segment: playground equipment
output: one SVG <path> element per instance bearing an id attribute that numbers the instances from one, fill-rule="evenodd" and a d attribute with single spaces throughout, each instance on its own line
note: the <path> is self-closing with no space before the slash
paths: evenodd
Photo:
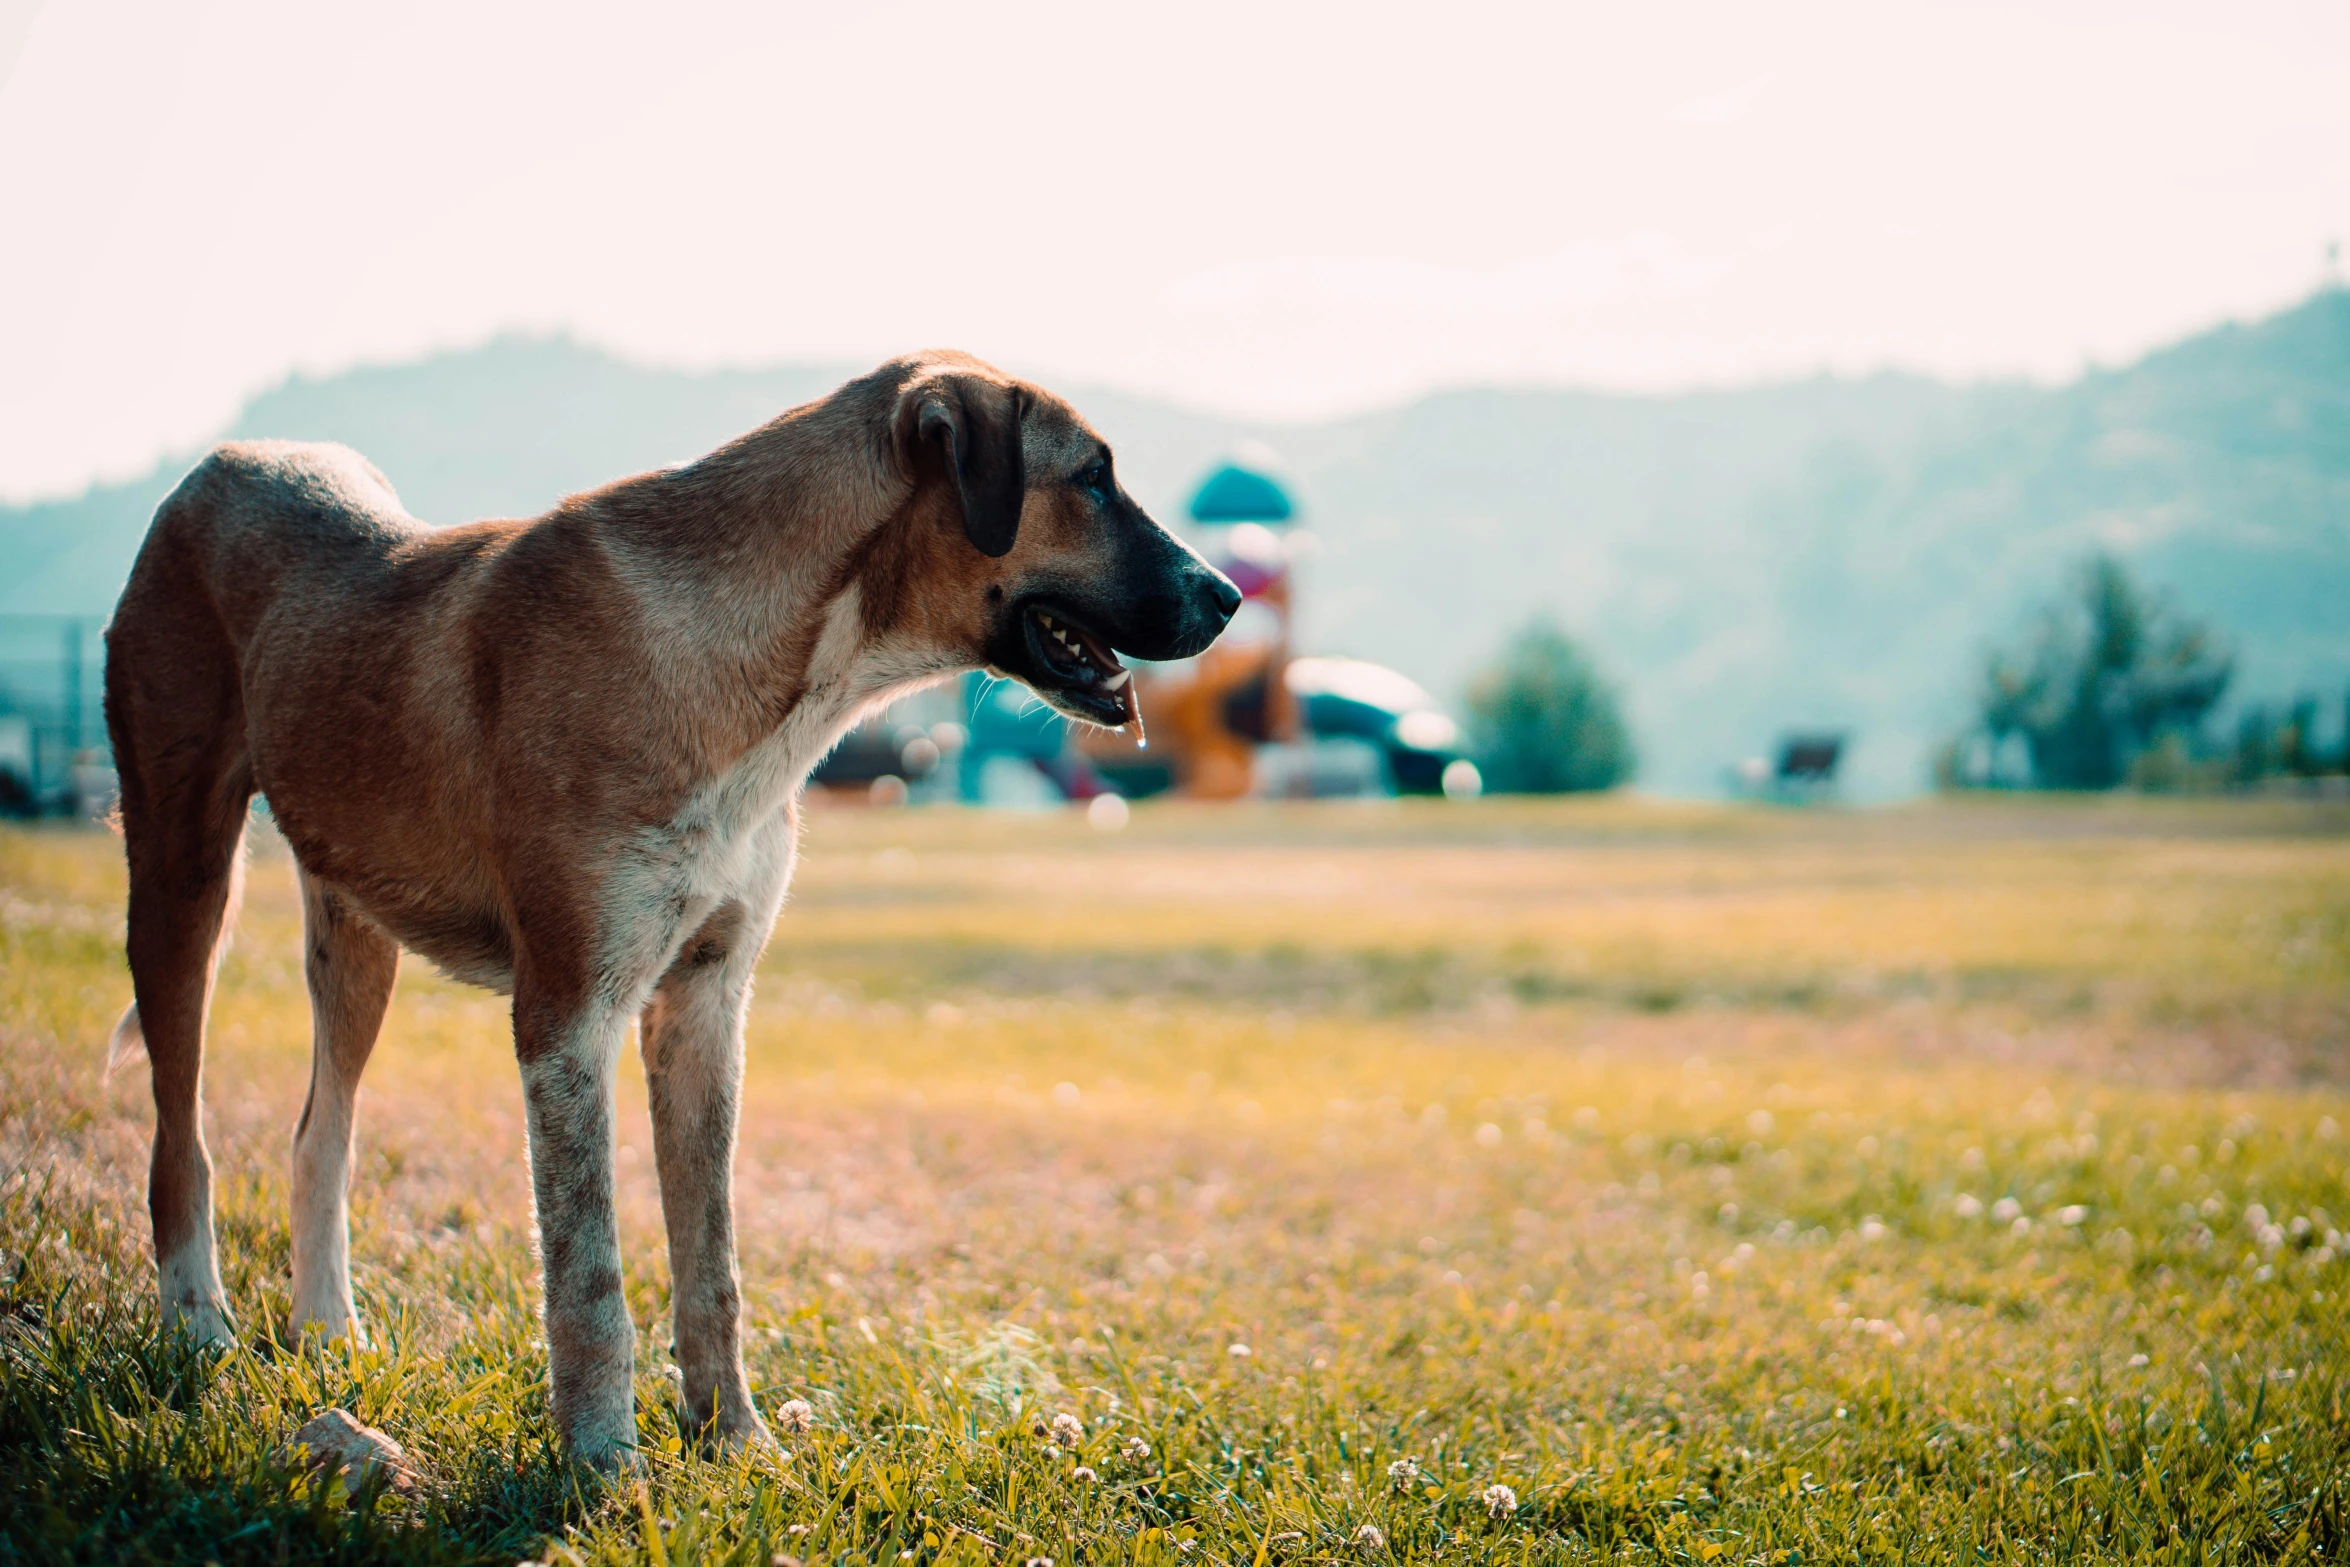
<path id="1" fill-rule="evenodd" d="M 1165 788 L 1192 798 L 1231 799 L 1251 794 L 1258 784 L 1257 756 L 1261 748 L 1292 743 L 1299 737 L 1298 712 L 1284 678 L 1291 657 L 1296 507 L 1282 485 L 1262 468 L 1231 460 L 1212 471 L 1197 488 L 1187 508 L 1198 545 L 1243 592 L 1243 606 L 1218 642 L 1193 660 L 1138 674 L 1138 695 L 1147 728 L 1148 747 L 1138 748 L 1123 735 L 1098 733 L 1080 738 L 1076 748 L 1120 793 L 1143 794 Z"/>

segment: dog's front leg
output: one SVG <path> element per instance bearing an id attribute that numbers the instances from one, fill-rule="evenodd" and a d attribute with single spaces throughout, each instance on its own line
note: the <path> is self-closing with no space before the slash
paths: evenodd
<path id="1" fill-rule="evenodd" d="M 555 1419 L 571 1456 L 601 1470 L 633 1464 L 636 1434 L 633 1404 L 634 1332 L 624 1296 L 614 1198 L 614 1078 L 626 1020 L 607 1006 L 552 1004 L 519 985 L 516 994 L 516 1037 L 525 1093 Z"/>
<path id="2" fill-rule="evenodd" d="M 741 903 L 719 909 L 683 947 L 643 1014 L 640 1032 L 673 1277 L 675 1360 L 681 1375 L 686 1425 L 729 1448 L 768 1442 L 768 1433 L 751 1401 L 739 1343 L 740 1293 L 732 1224 L 731 1178 L 742 1067 L 742 1029 L 749 974 L 761 943 Z"/>

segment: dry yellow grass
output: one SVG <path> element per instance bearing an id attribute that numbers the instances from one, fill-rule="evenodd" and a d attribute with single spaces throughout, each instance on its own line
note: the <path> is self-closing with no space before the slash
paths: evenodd
<path id="1" fill-rule="evenodd" d="M 200 1376 L 142 1338 L 144 1072 L 98 1082 L 99 1043 L 123 999 L 115 846 L 97 835 L 0 834 L 0 1110 L 10 1168 L 0 1245 L 25 1258 L 10 1299 L 44 1312 L 46 1362 L 15 1345 L 0 1440 L 50 1511 L 6 1529 L 27 1555 L 370 1554 L 694 1558 L 1217 1560 L 1366 1556 L 1433 1559 L 2307 1556 L 2343 1545 L 2342 1127 L 2350 1111 L 2350 833 L 2327 808 L 2066 802 L 1814 816 L 1645 803 L 1143 811 L 1116 837 L 1069 819 L 820 810 L 753 1009 L 739 1209 L 762 1399 L 808 1398 L 820 1419 L 777 1465 L 702 1464 L 681 1447 L 661 1394 L 663 1270 L 640 1075 L 623 1067 L 622 1189 L 654 1472 L 644 1495 L 575 1492 L 548 1449 L 531 1313 L 520 1117 L 501 1001 L 409 966 L 363 1096 L 354 1261 L 380 1347 L 356 1358 L 294 1355 L 267 1328 L 285 1310 L 283 1165 L 308 1058 L 295 903 L 283 856 L 262 852 L 216 1010 L 209 1090 L 228 1272 L 253 1347 Z M 384 1422 L 426 1462 L 427 1495 L 356 1508 L 267 1462 L 294 1421 L 330 1399 Z M 1049 1451 L 1032 1424 L 1065 1409 L 1087 1426 L 1080 1452 Z M 74 1292 L 109 1325 L 68 1343 Z M 150 1369 L 106 1382 L 90 1368 L 109 1354 Z"/>

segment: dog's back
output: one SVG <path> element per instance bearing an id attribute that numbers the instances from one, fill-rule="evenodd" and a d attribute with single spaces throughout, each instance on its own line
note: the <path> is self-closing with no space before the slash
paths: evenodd
<path id="1" fill-rule="evenodd" d="M 371 559 L 380 560 L 423 527 L 405 513 L 386 478 L 354 450 L 335 444 L 259 441 L 224 444 L 202 459 L 161 505 L 134 564 L 114 620 L 122 629 L 170 617 L 193 597 L 204 599 L 220 631 L 242 650 L 283 588 L 306 578 L 347 574 Z"/>

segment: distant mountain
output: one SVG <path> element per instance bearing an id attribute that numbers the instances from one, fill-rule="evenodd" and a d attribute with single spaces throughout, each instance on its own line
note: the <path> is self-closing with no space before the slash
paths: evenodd
<path id="1" fill-rule="evenodd" d="M 1383 660 L 1450 694 L 1524 616 L 1548 608 L 1589 641 L 1624 686 L 1652 790 L 1708 792 L 1726 767 L 1794 725 L 1850 729 L 1854 791 L 1875 798 L 1921 787 L 1932 746 L 1961 722 L 1981 649 L 2058 589 L 2071 562 L 2102 545 L 2238 640 L 2241 692 L 2267 698 L 2350 688 L 2350 294 L 2335 289 L 2262 323 L 2224 328 L 2059 387 L 1965 386 L 1895 375 L 1653 397 L 1468 389 L 1325 425 L 1270 427 L 1216 418 L 1117 393 L 1065 388 L 1115 443 L 1136 495 L 1171 520 L 1195 478 L 1238 442 L 1263 441 L 1279 451 L 1322 549 L 1306 568 L 1304 629 L 1313 648 Z M 289 382 L 251 403 L 231 433 L 342 439 L 377 461 L 415 514 L 439 521 L 536 513 L 567 492 L 697 453 L 847 376 L 850 366 L 697 374 L 634 367 L 568 341 L 506 340 L 413 364 Z M 186 464 L 70 500 L 0 510 L 0 611 L 105 612 L 154 507 Z"/>

